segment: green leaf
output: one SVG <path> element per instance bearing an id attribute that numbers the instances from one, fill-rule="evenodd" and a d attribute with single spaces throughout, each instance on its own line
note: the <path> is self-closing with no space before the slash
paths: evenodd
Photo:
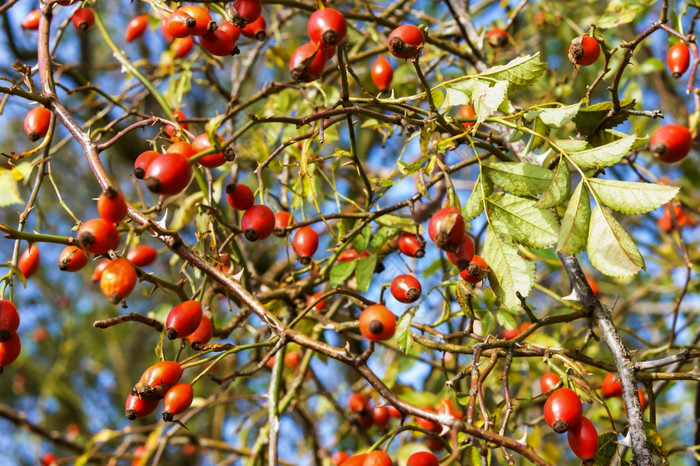
<path id="1" fill-rule="evenodd" d="M 355 272 L 358 290 L 365 293 L 368 289 L 376 267 L 377 259 L 377 255 L 373 254 L 372 255 L 358 259 L 356 269 L 355 267 Z"/>
<path id="2" fill-rule="evenodd" d="M 587 141 L 583 140 L 563 139 L 556 139 L 552 142 L 563 151 L 566 153 L 573 152 L 579 152 L 591 148 Z"/>
<path id="3" fill-rule="evenodd" d="M 616 440 L 617 442 L 617 435 L 613 432 L 606 432 L 598 435 L 598 448 L 594 460 L 594 466 L 608 466 L 610 463 L 617 450 Z"/>
<path id="4" fill-rule="evenodd" d="M 342 262 L 336 263 L 333 267 L 330 272 L 330 286 L 335 287 L 344 283 L 350 277 L 354 270 L 356 265 L 356 261 L 351 261 L 347 262 Z"/>
<path id="5" fill-rule="evenodd" d="M 642 214 L 656 209 L 673 199 L 681 188 L 677 187 L 659 184 L 599 179 L 589 179 L 589 182 L 592 190 L 600 203 L 616 211 L 626 214 Z"/>
<path id="6" fill-rule="evenodd" d="M 568 165 L 564 157 L 560 157 L 559 163 L 555 172 L 552 182 L 543 195 L 533 206 L 539 209 L 548 209 L 556 206 L 566 199 L 570 192 L 571 186 L 571 179 Z"/>
<path id="7" fill-rule="evenodd" d="M 653 423 L 648 422 L 644 422 L 643 425 L 646 436 L 652 453 L 662 458 L 667 459 L 668 453 L 662 444 L 662 440 Z"/>
<path id="8" fill-rule="evenodd" d="M 532 56 L 528 55 L 521 57 L 515 59 L 506 64 L 489 68 L 478 76 L 491 78 L 498 81 L 507 81 L 509 84 L 509 90 L 520 88 L 528 87 L 535 83 L 546 71 L 548 63 L 540 61 L 539 53 Z"/>
<path id="9" fill-rule="evenodd" d="M 394 229 L 385 227 L 381 227 L 371 235 L 371 239 L 370 242 L 372 251 L 378 251 L 387 244 L 394 238 L 398 235 L 398 231 Z M 416 233 L 415 229 L 411 233 Z"/>
<path id="10" fill-rule="evenodd" d="M 409 232 L 415 233 L 415 222 L 411 218 L 405 217 L 401 217 L 393 215 L 383 215 L 374 220 L 380 225 Z"/>
<path id="11" fill-rule="evenodd" d="M 518 243 L 537 248 L 544 248 L 552 245 L 557 242 L 559 225 L 556 216 L 552 211 L 535 209 L 533 200 L 519 197 L 507 194 L 495 194 L 486 199 L 487 212 L 494 229 L 502 235 L 512 236 Z"/>
<path id="12" fill-rule="evenodd" d="M 0 169 L 0 207 L 4 207 L 15 204 L 22 204 L 23 202 L 19 194 L 17 181 L 13 176 L 12 170 Z"/>
<path id="13" fill-rule="evenodd" d="M 519 195 L 530 196 L 536 196 L 545 192 L 552 182 L 554 176 L 553 172 L 543 167 L 523 162 L 495 162 L 486 167 L 486 169 L 489 179 L 506 191 Z"/>
<path id="14" fill-rule="evenodd" d="M 518 248 L 509 237 L 504 236 L 504 240 L 500 240 L 495 232 L 491 227 L 487 227 L 484 248 L 484 259 L 487 263 L 489 268 L 489 282 L 505 308 L 518 311 L 520 304 L 515 292 L 519 292 L 523 297 L 527 297 L 534 281 L 535 269 L 535 264 L 524 259 L 518 255 Z"/>
<path id="15" fill-rule="evenodd" d="M 609 211 L 597 205 L 592 214 L 587 244 L 589 260 L 594 267 L 605 275 L 613 277 L 622 277 L 636 274 L 639 270 L 645 268 L 645 262 L 633 240 L 626 232 Z"/>
<path id="16" fill-rule="evenodd" d="M 415 405 L 422 406 L 437 406 L 441 400 L 438 394 L 429 392 L 420 392 L 409 386 L 398 386 L 393 390 L 401 399 Z"/>
<path id="17" fill-rule="evenodd" d="M 170 230 L 178 231 L 191 222 L 195 215 L 197 214 L 199 206 L 204 199 L 204 193 L 200 191 L 188 196 L 183 200 L 180 201 L 180 206 L 173 216 L 172 222 L 169 226 Z"/>
<path id="18" fill-rule="evenodd" d="M 431 95 L 434 102 L 435 106 L 439 108 L 442 104 L 445 99 L 445 94 L 439 90 L 433 90 L 432 92 L 431 90 Z"/>
<path id="19" fill-rule="evenodd" d="M 482 174 L 477 179 L 471 194 L 467 201 L 461 209 L 461 213 L 465 220 L 468 221 L 478 216 L 484 209 L 482 190 L 488 197 L 492 192 L 491 183 L 484 183 Z"/>
<path id="20" fill-rule="evenodd" d="M 507 329 L 515 329 L 518 325 L 513 315 L 509 312 L 504 309 L 499 309 L 496 314 L 496 317 L 498 324 Z"/>
<path id="21" fill-rule="evenodd" d="M 451 85 L 445 86 L 446 90 L 445 98 L 439 110 L 445 111 L 451 108 L 468 104 L 472 101 L 471 97 L 474 83 L 474 79 L 470 79 Z"/>
<path id="22" fill-rule="evenodd" d="M 560 128 L 573 119 L 580 109 L 581 103 L 577 103 L 577 104 L 555 108 L 547 109 L 544 110 L 538 115 L 542 122 L 551 127 Z"/>
<path id="23" fill-rule="evenodd" d="M 477 115 L 477 123 L 481 123 L 487 118 L 491 116 L 496 112 L 503 102 L 506 96 L 508 87 L 507 82 L 499 81 L 494 84 L 486 81 L 477 80 L 472 96 L 473 106 Z"/>
<path id="24" fill-rule="evenodd" d="M 414 312 L 410 311 L 407 311 L 398 319 L 395 336 L 397 342 L 399 347 L 404 354 L 408 353 L 408 349 L 413 345 L 413 338 L 411 334 L 411 324 Z"/>
<path id="25" fill-rule="evenodd" d="M 479 317 L 479 320 L 481 324 L 481 335 L 486 335 L 491 334 L 495 327 L 495 321 L 492 311 L 486 310 L 477 313 Z"/>
<path id="26" fill-rule="evenodd" d="M 583 190 L 583 183 L 579 183 L 572 195 L 561 223 L 557 247 L 557 251 L 569 254 L 576 254 L 584 250 L 586 245 L 588 234 L 591 212 L 588 192 Z"/>
<path id="27" fill-rule="evenodd" d="M 367 249 L 370 241 L 371 235 L 371 225 L 366 225 L 356 237 L 353 241 L 353 247 L 356 251 L 361 252 Z"/>
<path id="28" fill-rule="evenodd" d="M 635 21 L 637 15 L 644 15 L 646 9 L 654 3 L 654 0 L 611 0 L 603 12 L 596 20 L 596 26 L 602 29 L 617 28 L 622 25 Z"/>
<path id="29" fill-rule="evenodd" d="M 636 139 L 636 135 L 631 135 L 626 137 L 602 146 L 578 152 L 569 152 L 568 155 L 576 165 L 583 169 L 600 169 L 609 167 L 619 162 L 624 156 L 628 154 Z"/>
<path id="30" fill-rule="evenodd" d="M 621 113 L 610 119 L 600 129 L 598 126 L 612 108 L 612 102 L 608 101 L 587 107 L 581 108 L 573 120 L 576 125 L 579 132 L 583 134 L 587 133 L 597 128 L 602 130 L 614 127 L 628 119 L 627 114 Z M 619 103 L 622 109 L 632 109 L 636 102 L 632 100 L 623 100 Z"/>

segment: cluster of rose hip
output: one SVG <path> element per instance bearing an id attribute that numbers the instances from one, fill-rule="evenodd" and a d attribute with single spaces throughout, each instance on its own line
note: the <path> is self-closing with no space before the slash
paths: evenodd
<path id="1" fill-rule="evenodd" d="M 3 368 L 13 362 L 19 355 L 21 351 L 21 343 L 17 331 L 20 321 L 20 316 L 14 304 L 10 301 L 2 299 L 0 302 L 0 372 L 2 372 Z"/>

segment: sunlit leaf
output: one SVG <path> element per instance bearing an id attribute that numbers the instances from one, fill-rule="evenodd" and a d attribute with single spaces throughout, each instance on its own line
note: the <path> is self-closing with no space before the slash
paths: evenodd
<path id="1" fill-rule="evenodd" d="M 620 181 L 595 178 L 589 180 L 590 185 L 598 200 L 604 205 L 616 211 L 626 214 L 642 214 L 656 209 L 673 199 L 681 188 L 662 184 Z"/>
<path id="2" fill-rule="evenodd" d="M 564 216 L 561 222 L 557 247 L 557 251 L 569 254 L 576 254 L 585 249 L 587 240 L 591 213 L 588 192 L 583 188 L 583 183 L 579 183 L 572 195 L 570 199 Z"/>
<path id="3" fill-rule="evenodd" d="M 518 253 L 518 247 L 507 237 L 500 238 L 491 227 L 487 227 L 483 254 L 489 268 L 489 282 L 505 308 L 516 311 L 520 306 L 520 302 L 515 293 L 519 291 L 522 296 L 527 297 L 534 281 L 535 264 L 524 259 Z"/>
<path id="4" fill-rule="evenodd" d="M 535 201 L 505 193 L 506 194 L 495 194 L 486 199 L 486 207 L 489 218 L 495 230 L 501 234 L 511 236 L 521 244 L 538 248 L 548 247 L 557 242 L 559 225 L 555 214 L 549 210 L 541 210 L 534 207 Z"/>
<path id="5" fill-rule="evenodd" d="M 582 104 L 578 103 L 572 105 L 545 109 L 539 114 L 539 118 L 547 125 L 557 128 L 560 128 L 573 119 L 578 112 L 581 105 Z"/>
<path id="6" fill-rule="evenodd" d="M 630 236 L 615 219 L 610 212 L 597 205 L 592 214 L 587 245 L 588 255 L 592 265 L 603 274 L 613 277 L 621 277 L 633 275 L 645 267 L 644 259 Z"/>
<path id="7" fill-rule="evenodd" d="M 530 196 L 535 196 L 541 194 L 546 191 L 551 184 L 554 177 L 554 173 L 546 168 L 523 162 L 493 162 L 485 168 L 488 174 L 488 178 L 506 191 L 519 195 Z"/>
<path id="8" fill-rule="evenodd" d="M 570 192 L 571 186 L 571 177 L 567 162 L 564 157 L 561 157 L 558 165 L 554 173 L 554 178 L 551 183 L 538 202 L 534 203 L 534 207 L 541 209 L 546 209 L 554 207 L 558 205 L 566 199 Z"/>
<path id="9" fill-rule="evenodd" d="M 578 152 L 569 152 L 569 156 L 574 163 L 583 169 L 600 169 L 609 167 L 619 162 L 624 156 L 628 154 L 636 139 L 636 135 L 631 135 L 626 137 L 602 146 Z"/>

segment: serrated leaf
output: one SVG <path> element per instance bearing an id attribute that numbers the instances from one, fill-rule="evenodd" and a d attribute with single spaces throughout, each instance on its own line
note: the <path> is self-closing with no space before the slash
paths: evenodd
<path id="1" fill-rule="evenodd" d="M 484 183 L 482 174 L 477 179 L 472 192 L 466 203 L 462 206 L 461 213 L 465 220 L 468 221 L 480 215 L 483 210 L 483 195 L 489 196 L 492 192 L 492 188 L 490 183 Z"/>
<path id="2" fill-rule="evenodd" d="M 20 196 L 17 181 L 13 176 L 12 170 L 0 169 L 0 207 L 4 207 L 15 204 L 22 204 L 23 202 Z"/>
<path id="3" fill-rule="evenodd" d="M 654 0 L 612 0 L 608 5 L 600 16 L 596 20 L 596 26 L 602 29 L 616 28 L 622 25 L 635 21 L 637 15 L 643 15 L 646 9 L 654 3 Z"/>
<path id="4" fill-rule="evenodd" d="M 674 198 L 681 188 L 659 184 L 599 179 L 589 179 L 589 182 L 592 190 L 600 203 L 616 211 L 626 214 L 642 214 L 657 209 Z"/>
<path id="5" fill-rule="evenodd" d="M 413 343 L 413 338 L 411 334 L 411 324 L 414 313 L 409 311 L 404 313 L 398 320 L 396 330 L 395 337 L 399 347 L 404 354 L 406 354 Z"/>
<path id="6" fill-rule="evenodd" d="M 634 242 L 609 211 L 597 206 L 592 212 L 587 245 L 589 259 L 592 265 L 603 274 L 613 277 L 621 277 L 633 275 L 646 266 L 643 258 Z"/>
<path id="7" fill-rule="evenodd" d="M 539 209 L 546 209 L 554 207 L 560 204 L 569 195 L 571 187 L 571 179 L 568 165 L 564 157 L 560 157 L 559 163 L 554 173 L 554 177 L 551 183 L 540 199 L 533 206 Z"/>
<path id="8" fill-rule="evenodd" d="M 652 453 L 662 458 L 667 459 L 668 453 L 662 444 L 662 440 L 660 436 L 653 423 L 648 422 L 644 422 L 643 425 L 646 436 Z"/>
<path id="9" fill-rule="evenodd" d="M 511 241 L 510 237 L 505 237 L 502 241 L 491 227 L 487 227 L 484 248 L 484 259 L 487 263 L 489 268 L 489 282 L 494 291 L 506 309 L 515 310 L 519 309 L 520 302 L 515 293 L 519 292 L 523 297 L 527 297 L 534 281 L 535 269 L 535 264 L 524 259 L 518 255 L 518 247 Z"/>
<path id="10" fill-rule="evenodd" d="M 472 94 L 472 104 L 477 115 L 477 123 L 480 123 L 494 114 L 502 104 L 506 96 L 508 87 L 507 83 L 503 81 L 499 81 L 494 84 L 486 81 L 478 80 Z"/>
<path id="11" fill-rule="evenodd" d="M 532 56 L 528 55 L 521 57 L 515 59 L 506 64 L 490 68 L 479 74 L 482 77 L 488 77 L 500 81 L 507 81 L 509 84 L 509 90 L 520 88 L 527 87 L 533 84 L 545 73 L 548 63 L 540 61 L 539 53 Z"/>
<path id="12" fill-rule="evenodd" d="M 374 220 L 380 225 L 409 232 L 415 233 L 415 222 L 411 218 L 405 217 L 401 217 L 393 215 L 383 215 Z"/>
<path id="13" fill-rule="evenodd" d="M 591 148 L 587 141 L 583 140 L 565 139 L 555 139 L 553 142 L 554 144 L 566 153 L 573 152 L 579 152 Z"/>
<path id="14" fill-rule="evenodd" d="M 557 242 L 559 225 L 555 214 L 551 211 L 534 208 L 534 200 L 523 198 L 505 193 L 507 194 L 494 194 L 486 199 L 486 206 L 490 221 L 496 231 L 501 234 L 513 237 L 520 244 L 537 248 L 544 248 L 552 245 Z"/>
<path id="15" fill-rule="evenodd" d="M 377 259 L 377 255 L 373 254 L 372 255 L 358 259 L 355 269 L 355 273 L 358 290 L 365 293 L 368 289 L 376 267 Z"/>
<path id="16" fill-rule="evenodd" d="M 479 319 L 481 326 L 481 335 L 485 336 L 486 335 L 491 334 L 495 327 L 495 320 L 492 312 L 487 310 L 481 314 Z"/>
<path id="17" fill-rule="evenodd" d="M 539 115 L 540 120 L 547 125 L 556 128 L 560 128 L 573 119 L 580 109 L 581 103 L 577 103 L 577 104 L 555 108 L 545 109 Z"/>
<path id="18" fill-rule="evenodd" d="M 445 86 L 446 90 L 445 97 L 440 108 L 441 111 L 445 111 L 451 108 L 464 105 L 470 104 L 472 100 L 471 97 L 475 80 L 469 78 L 468 80 L 462 81 L 453 85 L 449 85 Z"/>
<path id="19" fill-rule="evenodd" d="M 498 324 L 507 329 L 513 329 L 519 326 L 518 325 L 513 315 L 509 312 L 503 309 L 499 309 L 496 313 L 496 317 Z"/>
<path id="20" fill-rule="evenodd" d="M 598 448 L 594 460 L 594 466 L 608 466 L 610 463 L 617 450 L 616 440 L 618 435 L 613 432 L 606 432 L 598 435 Z"/>
<path id="21" fill-rule="evenodd" d="M 353 241 L 353 248 L 357 251 L 362 251 L 366 250 L 369 244 L 371 236 L 371 225 L 366 225 L 356 237 Z"/>
<path id="22" fill-rule="evenodd" d="M 485 168 L 489 179 L 506 191 L 519 195 L 532 196 L 536 196 L 545 192 L 552 182 L 554 178 L 554 173 L 546 168 L 523 162 L 494 162 Z"/>
<path id="23" fill-rule="evenodd" d="M 624 156 L 628 154 L 636 139 L 636 135 L 631 135 L 605 145 L 578 152 L 569 152 L 568 155 L 575 164 L 582 169 L 600 169 L 609 167 L 619 162 Z"/>
<path id="24" fill-rule="evenodd" d="M 583 183 L 579 183 L 572 195 L 570 199 L 564 216 L 561 223 L 557 247 L 557 251 L 569 254 L 576 254 L 584 250 L 587 242 L 591 211 L 590 208 L 590 202 L 587 190 L 583 191 Z"/>
<path id="25" fill-rule="evenodd" d="M 596 128 L 612 108 L 612 102 L 608 101 L 590 106 L 581 108 L 573 120 L 576 125 L 579 132 L 584 134 Z M 625 121 L 629 116 L 622 112 L 607 121 L 603 127 L 599 128 L 600 130 L 612 128 Z M 635 101 L 627 99 L 620 102 L 621 109 L 631 109 L 635 106 Z"/>
<path id="26" fill-rule="evenodd" d="M 339 285 L 344 283 L 348 279 L 355 269 L 356 261 L 350 261 L 346 262 L 340 262 L 335 264 L 331 270 L 329 279 L 331 287 L 335 287 Z"/>

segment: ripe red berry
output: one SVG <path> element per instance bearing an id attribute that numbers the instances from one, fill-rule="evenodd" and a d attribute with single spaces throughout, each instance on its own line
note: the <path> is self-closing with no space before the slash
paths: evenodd
<path id="1" fill-rule="evenodd" d="M 310 295 L 307 299 L 306 304 L 307 308 L 325 293 L 321 291 Z M 327 307 L 327 303 L 326 299 L 321 299 L 314 307 L 314 309 L 319 312 L 324 312 Z"/>
<path id="2" fill-rule="evenodd" d="M 571 63 L 586 66 L 593 64 L 598 58 L 601 52 L 600 45 L 593 37 L 586 35 L 575 37 L 571 42 L 568 53 L 568 57 Z"/>
<path id="3" fill-rule="evenodd" d="M 349 409 L 353 412 L 359 413 L 363 412 L 368 411 L 370 407 L 368 398 L 364 395 L 360 393 L 352 393 L 348 399 L 348 405 Z"/>
<path id="4" fill-rule="evenodd" d="M 557 433 L 561 433 L 565 432 L 571 427 L 578 425 L 581 419 L 582 411 L 582 404 L 577 394 L 572 390 L 568 388 L 560 388 L 553 392 L 546 401 L 544 408 L 544 415 L 546 423 Z"/>
<path id="5" fill-rule="evenodd" d="M 165 335 L 171 340 L 178 338 L 185 338 L 196 331 L 200 324 L 202 319 L 202 310 L 200 302 L 195 300 L 189 300 L 181 303 L 171 309 L 166 319 L 166 326 Z"/>
<path id="6" fill-rule="evenodd" d="M 36 9 L 31 11 L 27 15 L 22 21 L 21 25 L 24 29 L 33 30 L 37 30 L 38 28 L 41 15 L 41 9 Z"/>
<path id="7" fill-rule="evenodd" d="M 33 142 L 45 136 L 49 130 L 52 113 L 50 110 L 44 107 L 35 107 L 26 114 L 24 121 L 24 128 L 29 140 Z"/>
<path id="8" fill-rule="evenodd" d="M 649 145 L 650 151 L 661 161 L 667 163 L 674 163 L 686 158 L 692 147 L 692 136 L 689 130 L 684 126 L 676 124 L 668 124 L 657 129 L 651 137 Z"/>
<path id="9" fill-rule="evenodd" d="M 184 38 L 179 38 L 175 39 L 172 45 L 172 49 L 176 58 L 184 58 L 193 50 L 194 46 L 194 41 L 192 37 L 186 37 Z M 169 124 L 166 128 L 166 133 L 168 128 L 172 128 Z"/>
<path id="10" fill-rule="evenodd" d="M 257 40 L 262 41 L 266 39 L 266 21 L 261 14 L 256 20 L 248 24 L 240 30 L 243 35 L 248 38 Z"/>
<path id="11" fill-rule="evenodd" d="M 471 105 L 461 105 L 459 112 L 459 118 L 466 119 L 474 119 L 477 117 L 476 113 L 474 109 Z M 464 128 L 469 129 L 475 126 L 476 120 L 472 122 L 463 122 L 462 125 Z"/>
<path id="12" fill-rule="evenodd" d="M 367 453 L 360 453 L 362 454 L 357 454 L 350 457 L 345 460 L 345 461 L 341 463 L 340 462 L 341 466 L 364 466 L 364 462 L 368 455 Z"/>
<path id="13" fill-rule="evenodd" d="M 396 316 L 387 308 L 380 304 L 373 304 L 364 309 L 359 318 L 359 328 L 364 337 L 372 341 L 384 341 L 389 339 L 394 335 L 396 327 Z"/>
<path id="14" fill-rule="evenodd" d="M 192 144 L 186 141 L 178 141 L 168 147 L 166 151 L 168 153 L 181 155 L 187 159 L 193 156 L 197 153 L 196 149 L 194 148 Z"/>
<path id="15" fill-rule="evenodd" d="M 108 187 L 99 197 L 97 201 L 97 209 L 100 217 L 109 222 L 117 223 L 127 216 L 128 209 L 127 205 L 121 193 L 112 187 Z"/>
<path id="16" fill-rule="evenodd" d="M 486 39 L 490 46 L 494 48 L 500 48 L 505 46 L 508 42 L 508 33 L 503 29 L 495 27 L 488 31 L 486 35 Z"/>
<path id="17" fill-rule="evenodd" d="M 616 374 L 612 373 L 608 373 L 605 377 L 602 384 L 601 389 L 603 397 L 609 398 L 610 397 L 618 397 L 622 396 L 622 386 L 620 381 Z"/>
<path id="18" fill-rule="evenodd" d="M 94 24 L 95 18 L 94 14 L 91 9 L 87 8 L 79 8 L 75 10 L 72 16 L 72 22 L 75 28 L 82 31 L 86 31 L 90 29 Z"/>
<path id="19" fill-rule="evenodd" d="M 188 186 L 192 177 L 192 168 L 186 157 L 176 153 L 165 153 L 157 157 L 149 164 L 145 174 L 146 187 L 152 192 L 164 195 L 171 195 L 180 193 Z"/>
<path id="20" fill-rule="evenodd" d="M 501 334 L 503 338 L 507 340 L 511 340 L 517 337 L 520 333 L 520 331 L 518 327 L 511 329 L 504 329 Z"/>
<path id="21" fill-rule="evenodd" d="M 82 248 L 86 251 L 93 254 L 105 254 L 109 251 L 117 248 L 120 240 L 120 235 L 114 223 L 105 220 L 101 218 L 97 218 L 86 221 L 78 230 L 78 239 Z"/>
<path id="22" fill-rule="evenodd" d="M 410 456 L 407 461 L 406 466 L 439 466 L 439 461 L 437 457 L 432 453 L 423 451 L 415 453 Z"/>
<path id="23" fill-rule="evenodd" d="M 195 19 L 185 11 L 177 7 L 165 20 L 164 25 L 164 29 L 169 36 L 173 38 L 183 38 L 191 35 L 191 30 L 196 24 L 196 19 Z"/>
<path id="24" fill-rule="evenodd" d="M 290 59 L 289 66 L 292 78 L 297 81 L 306 82 L 311 82 L 320 78 L 324 70 L 328 60 L 326 55 L 321 49 L 317 43 L 309 42 L 297 48 Z"/>
<path id="25" fill-rule="evenodd" d="M 412 275 L 408 274 L 403 274 L 394 278 L 391 283 L 390 290 L 393 297 L 402 303 L 412 303 L 416 301 L 421 297 L 422 289 L 420 282 Z"/>
<path id="26" fill-rule="evenodd" d="M 34 275 L 37 271 L 40 263 L 40 256 L 38 248 L 36 244 L 32 244 L 20 255 L 18 262 L 18 267 L 20 271 L 21 271 L 25 278 L 29 278 Z"/>
<path id="27" fill-rule="evenodd" d="M 104 270 L 100 279 L 100 286 L 101 290 L 111 304 L 117 304 L 125 299 L 134 289 L 138 280 L 137 273 L 135 269 L 129 260 L 124 258 L 118 258 L 109 263 Z"/>
<path id="28" fill-rule="evenodd" d="M 343 462 L 350 458 L 350 454 L 344 451 L 337 451 L 331 455 L 331 460 L 334 464 L 336 466 L 343 464 Z"/>
<path id="29" fill-rule="evenodd" d="M 0 343 L 0 369 L 10 364 L 16 360 L 21 351 L 21 344 L 19 336 L 16 332 L 9 332 L 8 338 L 4 341 Z"/>
<path id="30" fill-rule="evenodd" d="M 392 466 L 392 461 L 390 457 L 386 452 L 380 450 L 376 450 L 367 454 L 367 456 L 362 464 L 364 466 Z"/>
<path id="31" fill-rule="evenodd" d="M 468 267 L 474 256 L 475 250 L 475 245 L 470 236 L 465 233 L 463 237 L 463 240 L 456 252 L 446 252 L 447 259 L 453 264 L 457 266 L 460 271 L 465 269 Z"/>
<path id="32" fill-rule="evenodd" d="M 218 29 L 200 37 L 199 41 L 201 46 L 208 52 L 215 56 L 223 57 L 232 55 L 234 53 L 236 45 L 230 34 L 225 31 Z"/>
<path id="33" fill-rule="evenodd" d="M 176 11 L 180 11 L 184 12 L 194 19 L 194 26 L 188 26 L 193 23 L 191 20 L 187 20 L 187 26 L 190 27 L 190 35 L 202 36 L 217 29 L 216 21 L 213 21 L 207 9 L 197 5 L 184 5 L 179 7 Z"/>
<path id="34" fill-rule="evenodd" d="M 477 255 L 474 255 L 471 261 L 466 269 L 460 271 L 460 275 L 463 279 L 469 283 L 475 284 L 480 282 L 487 276 L 488 272 L 488 266 L 484 260 L 484 259 Z"/>
<path id="35" fill-rule="evenodd" d="M 671 46 L 667 55 L 667 64 L 674 78 L 678 78 L 686 72 L 690 65 L 690 54 L 688 46 L 683 42 L 678 42 Z"/>
<path id="36" fill-rule="evenodd" d="M 317 43 L 321 43 L 327 46 L 336 46 L 343 41 L 347 33 L 347 27 L 345 19 L 342 13 L 332 8 L 324 8 L 314 12 L 310 17 L 307 23 L 307 31 L 311 40 Z"/>
<path id="37" fill-rule="evenodd" d="M 351 248 L 349 249 L 343 250 L 337 257 L 337 261 L 340 262 L 347 262 L 352 261 L 358 258 L 358 255 L 356 250 Z"/>
<path id="38" fill-rule="evenodd" d="M 127 259 L 132 262 L 135 266 L 139 267 L 143 267 L 147 266 L 151 264 L 156 260 L 157 256 L 157 252 L 154 248 L 147 245 L 138 245 L 130 250 L 127 255 Z"/>
<path id="39" fill-rule="evenodd" d="M 188 409 L 193 401 L 194 395 L 193 390 L 191 385 L 187 383 L 177 383 L 168 389 L 164 398 L 164 410 L 162 414 L 162 417 L 165 422 L 173 422 L 173 416 L 181 413 Z"/>
<path id="40" fill-rule="evenodd" d="M 226 186 L 226 197 L 229 204 L 235 209 L 244 211 L 252 207 L 254 203 L 254 195 L 252 190 L 247 185 L 231 183 Z"/>
<path id="41" fill-rule="evenodd" d="M 148 167 L 154 159 L 161 155 L 161 154 L 155 151 L 149 150 L 141 153 L 136 159 L 134 163 L 134 176 L 138 179 L 144 179 L 146 171 Z"/>
<path id="42" fill-rule="evenodd" d="M 41 461 L 41 466 L 58 466 L 57 458 L 54 454 L 50 453 L 46 453 L 42 456 Z"/>
<path id="43" fill-rule="evenodd" d="M 261 15 L 262 11 L 262 6 L 260 0 L 235 0 L 231 8 L 232 18 L 232 23 L 237 27 L 242 28 L 258 19 Z"/>
<path id="44" fill-rule="evenodd" d="M 453 207 L 446 207 L 439 210 L 433 214 L 429 222 L 429 236 L 439 248 L 448 251 L 457 251 L 464 240 L 465 228 L 465 223 L 459 211 Z"/>
<path id="45" fill-rule="evenodd" d="M 5 300 L 0 300 L 0 342 L 4 342 L 8 341 L 12 333 L 17 331 L 20 321 L 20 317 L 15 306 L 11 301 Z"/>
<path id="46" fill-rule="evenodd" d="M 391 417 L 394 418 L 400 418 L 402 417 L 400 411 L 393 406 L 391 405 L 387 405 L 387 408 Z"/>
<path id="47" fill-rule="evenodd" d="M 642 411 L 644 411 L 647 405 L 647 404 L 644 392 L 641 388 L 642 387 L 638 387 L 638 396 L 640 400 L 640 404 Z"/>
<path id="48" fill-rule="evenodd" d="M 239 38 L 241 33 L 241 29 L 235 26 L 229 21 L 222 21 L 219 25 L 218 29 L 228 34 L 232 42 L 235 44 Z"/>
<path id="49" fill-rule="evenodd" d="M 112 262 L 111 259 L 105 259 L 101 261 L 95 266 L 95 267 L 93 271 L 92 280 L 94 282 L 99 282 L 101 279 L 103 273 L 107 266 Z"/>
<path id="50" fill-rule="evenodd" d="M 159 403 L 159 399 L 143 399 L 135 395 L 131 394 L 126 398 L 125 409 L 125 415 L 127 419 L 132 420 L 147 416 L 155 411 Z"/>
<path id="51" fill-rule="evenodd" d="M 372 414 L 373 422 L 379 429 L 384 430 L 387 426 L 389 422 L 390 418 L 389 410 L 384 406 L 378 406 L 373 409 Z"/>
<path id="52" fill-rule="evenodd" d="M 374 83 L 380 91 L 388 90 L 391 86 L 393 78 L 393 69 L 390 63 L 383 55 L 380 54 L 372 66 L 371 71 L 371 77 Z"/>
<path id="53" fill-rule="evenodd" d="M 197 160 L 199 164 L 208 168 L 215 168 L 235 159 L 235 153 L 231 147 L 228 147 L 222 151 L 215 152 L 202 157 Z M 192 145 L 195 150 L 195 153 L 199 153 L 212 148 L 213 146 L 206 133 L 198 135 L 192 142 Z M 224 141 L 221 137 L 217 136 L 220 141 Z"/>
<path id="54" fill-rule="evenodd" d="M 183 371 L 182 367 L 176 361 L 161 361 L 149 367 L 142 375 L 138 382 L 133 388 L 131 393 L 145 399 L 153 399 L 157 400 L 163 398 L 168 389 L 179 381 Z"/>
<path id="55" fill-rule="evenodd" d="M 388 38 L 388 45 L 390 53 L 398 58 L 402 58 L 407 59 L 416 57 L 420 55 L 425 43 L 425 38 L 423 33 L 418 27 L 411 25 L 401 25 L 392 31 Z"/>
<path id="56" fill-rule="evenodd" d="M 424 245 L 425 245 L 425 241 L 422 236 L 402 231 L 399 235 L 398 242 L 398 249 L 404 254 L 410 257 L 422 258 L 425 254 Z"/>
<path id="57" fill-rule="evenodd" d="M 203 314 L 199 325 L 195 331 L 186 337 L 188 341 L 192 344 L 197 343 L 204 345 L 210 341 L 213 335 L 213 325 L 210 318 Z"/>
<path id="58" fill-rule="evenodd" d="M 128 42 L 135 40 L 143 36 L 146 30 L 148 24 L 148 20 L 147 16 L 143 15 L 134 18 L 129 22 L 126 28 L 125 36 L 125 40 Z"/>
<path id="59" fill-rule="evenodd" d="M 271 209 L 264 205 L 255 205 L 245 211 L 241 219 L 241 229 L 248 240 L 252 242 L 265 239 L 272 233 L 275 225 L 275 220 L 274 215 Z"/>
<path id="60" fill-rule="evenodd" d="M 178 123 L 182 129 L 186 129 L 189 127 L 187 123 L 182 123 L 183 120 L 186 120 L 186 116 L 181 110 L 177 109 L 173 111 L 173 115 Z M 165 128 L 165 132 L 171 137 L 174 137 L 175 133 L 181 130 L 176 130 L 173 125 L 168 124 Z M 185 38 L 188 39 L 193 42 L 193 38 Z M 173 48 L 175 48 L 175 44 L 173 44 Z"/>
<path id="61" fill-rule="evenodd" d="M 283 229 L 291 225 L 292 219 L 290 213 L 286 211 L 279 211 L 274 214 L 275 221 L 273 235 L 280 237 L 284 237 L 288 234 Z"/>
<path id="62" fill-rule="evenodd" d="M 318 248 L 319 242 L 319 237 L 315 230 L 309 226 L 303 226 L 297 230 L 292 242 L 294 250 L 297 254 L 297 260 L 301 263 L 305 265 L 309 264 Z"/>
<path id="63" fill-rule="evenodd" d="M 425 430 L 430 431 L 440 431 L 440 426 L 439 424 L 424 418 L 416 417 L 416 422 L 417 426 Z M 434 410 L 428 407 L 427 409 L 434 412 Z"/>
<path id="64" fill-rule="evenodd" d="M 301 359 L 301 356 L 299 351 L 292 351 L 285 354 L 283 362 L 286 367 L 292 368 L 296 367 L 299 363 Z"/>
<path id="65" fill-rule="evenodd" d="M 81 249 L 75 246 L 67 246 L 62 252 L 59 258 L 58 266 L 59 270 L 71 272 L 75 272 L 80 270 L 88 263 L 88 257 Z"/>
<path id="66" fill-rule="evenodd" d="M 551 372 L 547 372 L 541 376 L 540 381 L 540 387 L 542 392 L 545 393 L 550 391 L 559 384 L 561 380 L 560 376 L 556 374 Z"/>
<path id="67" fill-rule="evenodd" d="M 571 449 L 576 456 L 583 460 L 594 458 L 598 448 L 598 435 L 596 429 L 589 419 L 582 416 L 579 424 L 570 428 L 567 432 L 567 438 Z"/>

